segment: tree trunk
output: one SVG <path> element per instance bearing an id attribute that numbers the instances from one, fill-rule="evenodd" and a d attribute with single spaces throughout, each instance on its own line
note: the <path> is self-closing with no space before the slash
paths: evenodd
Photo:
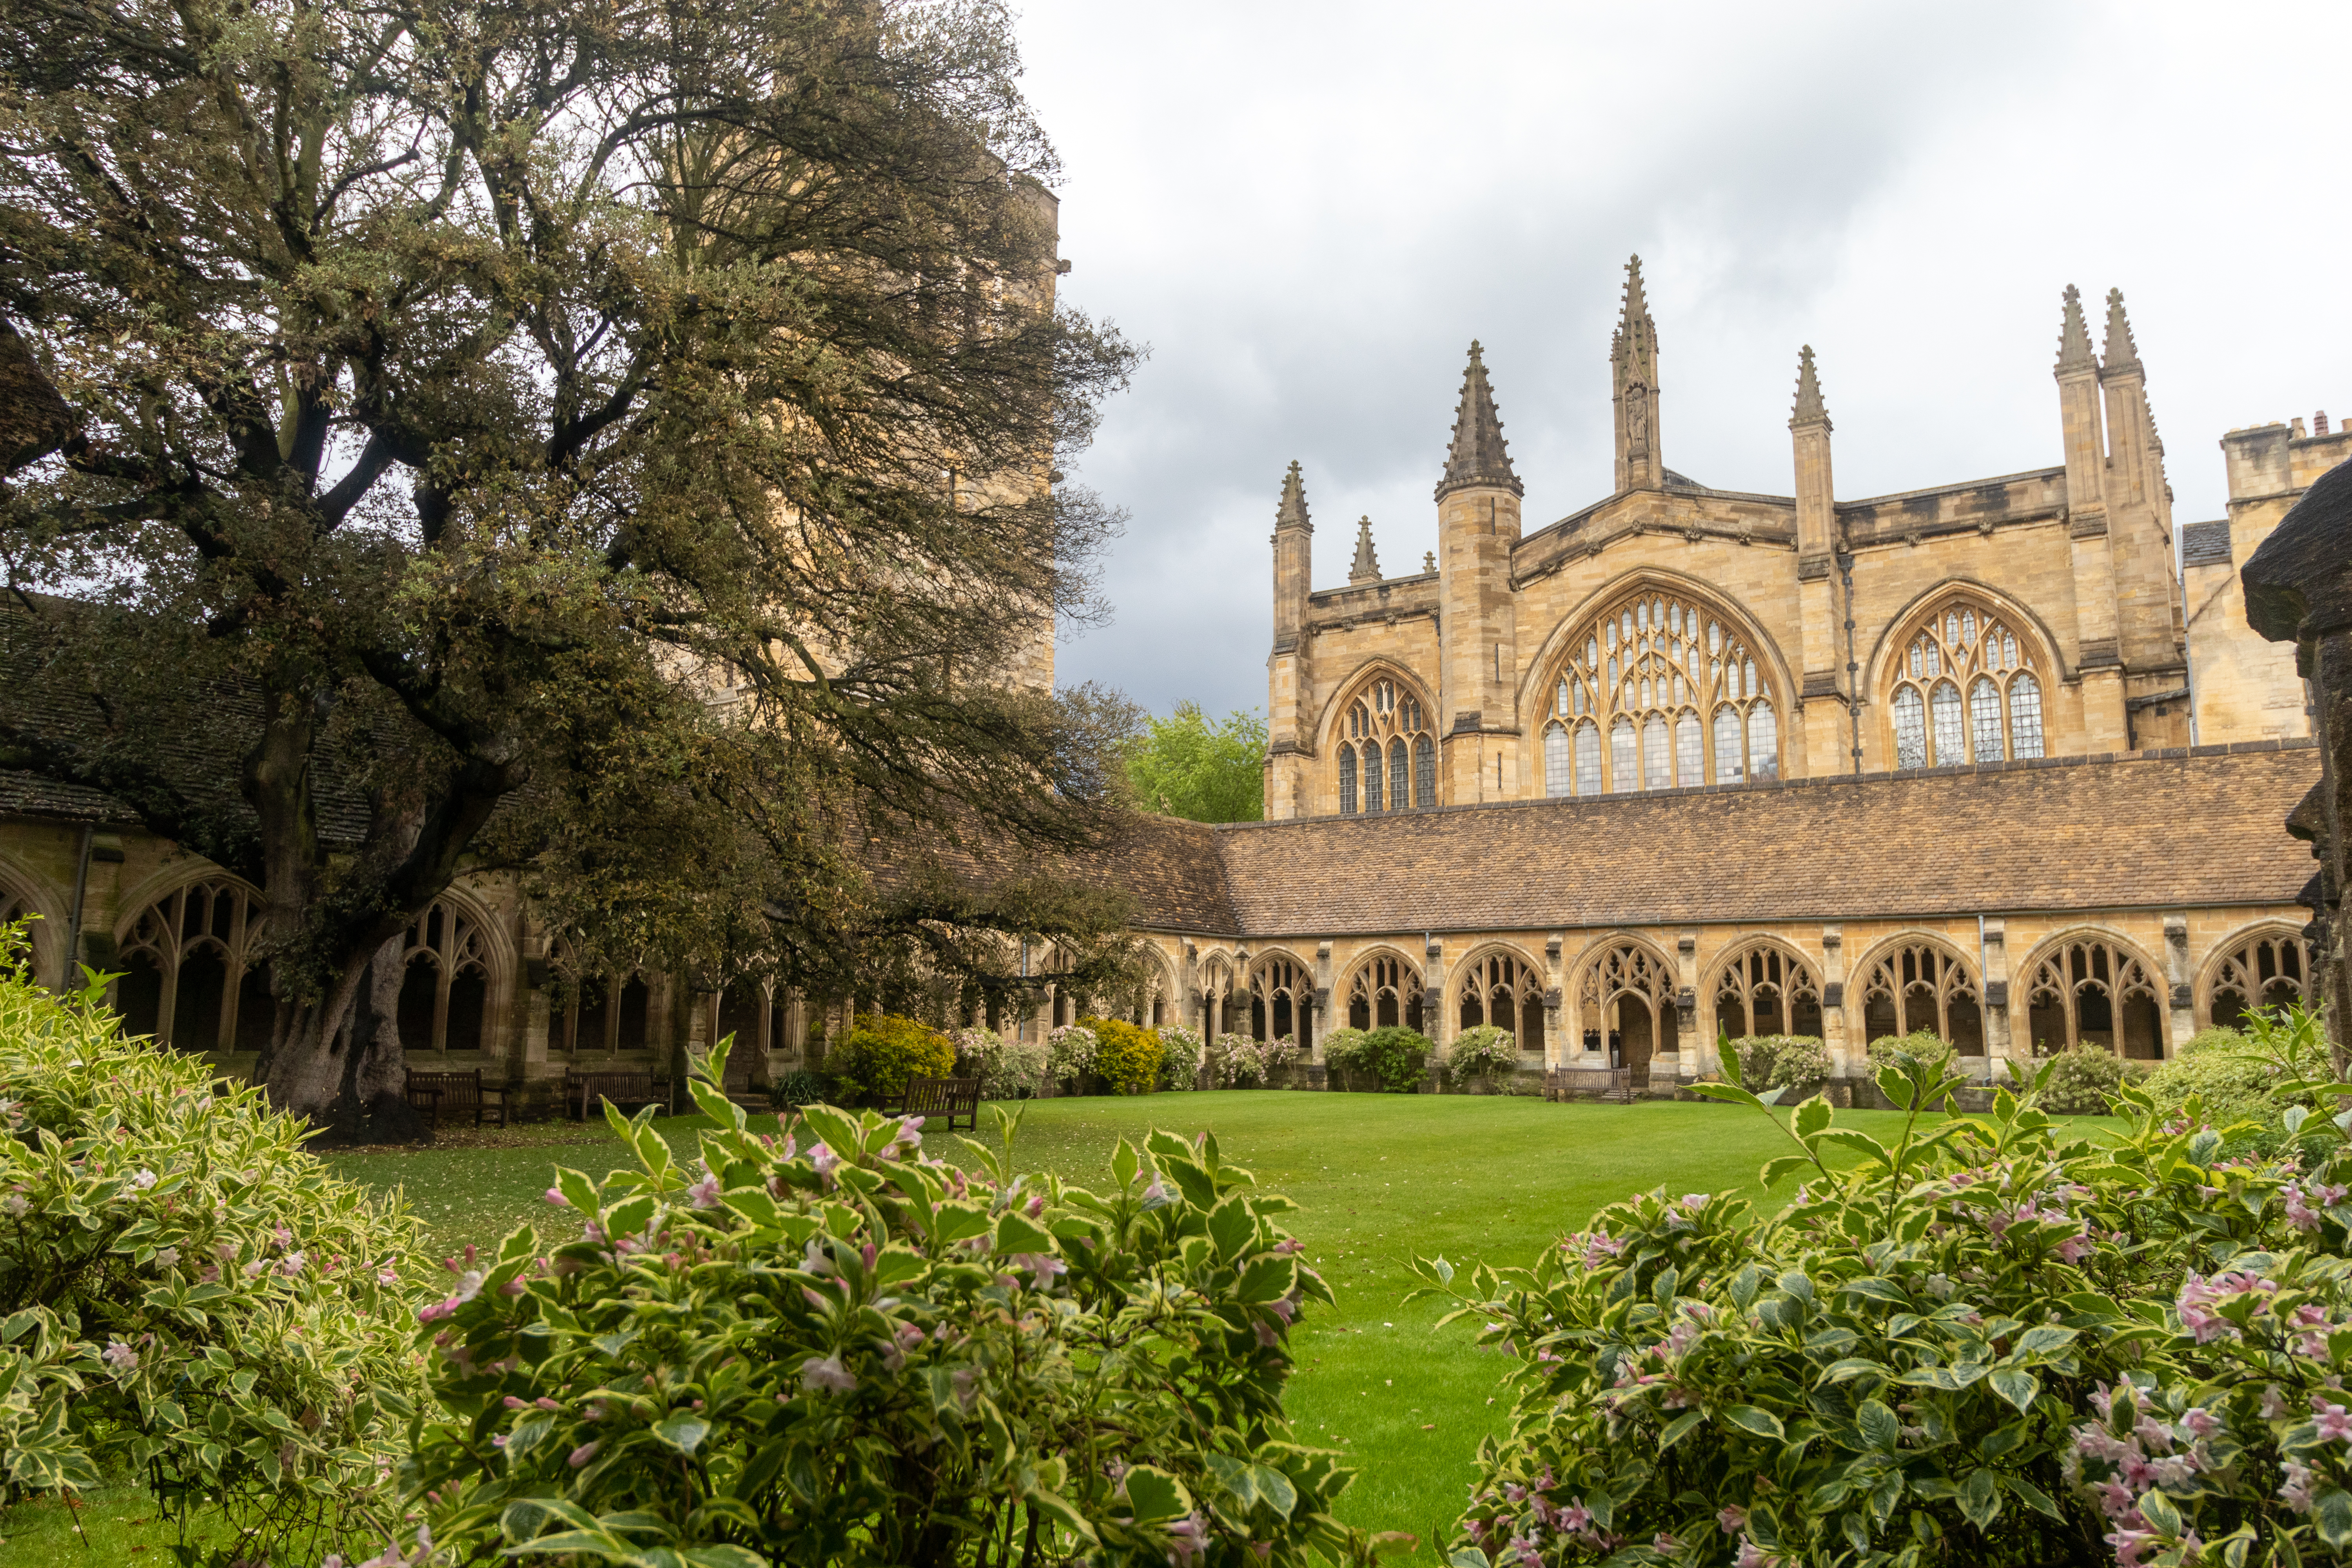
<path id="1" fill-rule="evenodd" d="M 404 938 L 396 935 L 351 970 L 320 1004 L 302 1009 L 270 1061 L 264 1086 L 271 1105 L 327 1130 L 322 1142 L 332 1143 L 431 1142 L 433 1131 L 406 1100 L 404 1052 L 398 1037 L 397 1010 Z"/>

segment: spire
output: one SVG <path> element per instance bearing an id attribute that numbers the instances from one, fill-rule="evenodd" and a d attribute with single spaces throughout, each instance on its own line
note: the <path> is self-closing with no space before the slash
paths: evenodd
<path id="1" fill-rule="evenodd" d="M 1831 426 L 1817 377 L 1814 353 L 1809 345 L 1801 346 L 1796 395 L 1790 424 L 1792 429 L 1804 426 L 1818 425 L 1826 428 Z"/>
<path id="2" fill-rule="evenodd" d="M 1307 503 L 1305 500 L 1300 465 L 1294 459 L 1289 465 L 1284 482 L 1276 520 L 1276 530 L 1297 529 L 1311 532 L 1312 529 Z"/>
<path id="3" fill-rule="evenodd" d="M 2064 290 L 2064 310 L 2059 357 L 2054 369 L 2060 374 L 2096 369 L 2081 306 L 2079 290 L 2071 284 Z"/>
<path id="4" fill-rule="evenodd" d="M 1439 500 L 1455 489 L 1489 485 L 1508 489 L 1515 496 L 1524 496 L 1523 486 L 1512 470 L 1483 359 L 1481 344 L 1473 340 L 1444 474 L 1434 492 Z"/>
<path id="5" fill-rule="evenodd" d="M 1639 256 L 1634 254 L 1627 263 L 1622 313 L 1612 344 L 1612 404 L 1615 430 L 1615 483 L 1619 491 L 1664 484 L 1664 472 L 1658 430 L 1657 337 L 1646 303 Z"/>
<path id="6" fill-rule="evenodd" d="M 2138 369 L 2139 362 L 2120 289 L 2111 289 L 2107 297 L 2107 316 L 2102 358 L 2105 370 L 2110 374 Z"/>
<path id="7" fill-rule="evenodd" d="M 1376 556 L 1368 514 L 1360 519 L 1354 559 L 1348 580 L 1351 585 L 1380 581 L 1381 574 Z"/>
<path id="8" fill-rule="evenodd" d="M 1619 330 L 1621 334 L 1628 334 L 1635 322 L 1648 323 L 1648 318 L 1639 256 L 1636 252 L 1630 257 L 1626 268 L 1627 275 Z"/>

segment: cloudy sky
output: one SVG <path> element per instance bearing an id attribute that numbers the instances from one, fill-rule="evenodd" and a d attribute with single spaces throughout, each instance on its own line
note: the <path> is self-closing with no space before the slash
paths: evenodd
<path id="1" fill-rule="evenodd" d="M 2063 287 L 2126 290 L 2182 521 L 2221 515 L 2221 434 L 2331 406 L 2352 417 L 2351 120 L 2336 110 L 2352 10 L 2319 4 L 2257 14 L 2210 4 L 1736 5 L 1234 4 L 1113 7 L 1096 0 L 1025 0 L 1020 17 L 1031 96 L 1061 153 L 1066 299 L 1150 345 L 1132 391 L 1114 405 L 1079 475 L 1132 513 L 1104 578 L 1117 618 L 1063 643 L 1060 678 L 1115 684 L 1157 711 L 1189 698 L 1214 710 L 1263 706 L 1270 617 L 1269 530 L 1284 466 L 1300 460 L 1316 525 L 1316 586 L 1344 584 L 1358 517 L 1369 513 L 1385 572 L 1409 573 L 1434 543 L 1434 485 L 1470 339 L 1483 341 L 1533 530 L 1605 495 L 1611 483 L 1607 353 L 1628 253 L 1641 253 L 1661 342 L 1660 428 L 1668 465 L 1708 486 L 1783 494 L 1791 488 L 1787 416 L 1799 344 L 1815 346 L 1832 417 L 1837 493 L 1850 499 L 2048 466 L 2062 460 L 2053 365 Z"/>

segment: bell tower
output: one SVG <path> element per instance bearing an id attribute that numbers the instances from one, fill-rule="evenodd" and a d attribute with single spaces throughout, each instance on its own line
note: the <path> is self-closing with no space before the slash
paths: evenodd
<path id="1" fill-rule="evenodd" d="M 1657 346 L 1654 324 L 1647 310 L 1639 258 L 1637 254 L 1629 260 L 1621 321 L 1612 342 L 1612 403 L 1615 428 L 1615 490 L 1662 488 L 1665 470 L 1659 439 Z"/>
<path id="2" fill-rule="evenodd" d="M 1302 712 L 1309 676 L 1305 626 L 1311 584 L 1312 527 L 1299 463 L 1292 461 L 1285 477 L 1272 538 L 1274 575 L 1274 638 L 1269 658 L 1268 749 L 1265 777 L 1264 809 L 1266 819 L 1280 819 L 1303 814 L 1299 797 L 1307 742 Z"/>
<path id="3" fill-rule="evenodd" d="M 1518 725 L 1514 709 L 1517 675 L 1514 603 L 1510 577 L 1510 552 L 1520 538 L 1523 487 L 1511 468 L 1480 344 L 1473 341 L 1444 472 L 1433 493 L 1439 509 L 1442 679 L 1438 712 L 1446 802 L 1457 805 L 1515 797 L 1520 786 Z"/>

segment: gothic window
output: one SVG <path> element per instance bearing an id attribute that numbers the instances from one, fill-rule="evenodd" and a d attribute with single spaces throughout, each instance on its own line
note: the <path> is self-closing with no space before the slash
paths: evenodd
<path id="1" fill-rule="evenodd" d="M 2134 1059 L 2160 1059 L 2163 1055 L 2159 989 L 2147 966 L 2129 949 L 2109 940 L 2092 937 L 2066 941 L 2033 964 L 2026 987 L 2030 1037 L 2037 1055 L 2088 1045 Z"/>
<path id="2" fill-rule="evenodd" d="M 1288 958 L 1277 955 L 1262 961 L 1251 973 L 1249 1031 L 1259 1041 L 1287 1037 L 1304 1045 L 1307 1032 L 1304 1026 L 1312 1003 L 1312 982 L 1308 971 Z"/>
<path id="3" fill-rule="evenodd" d="M 1464 971 L 1460 981 L 1459 1020 L 1462 1029 L 1490 1024 L 1512 1031 L 1520 1051 L 1541 1052 L 1544 1047 L 1544 992 L 1536 968 L 1511 953 L 1492 951 L 1472 962 Z"/>
<path id="4" fill-rule="evenodd" d="M 1718 970 L 1715 998 L 1717 1025 L 1724 1033 L 1735 1036 L 1790 1035 L 1822 1037 L 1822 1017 L 1818 984 L 1809 966 L 1776 946 L 1757 944 L 1725 960 Z"/>
<path id="5" fill-rule="evenodd" d="M 1351 815 L 1359 810 L 1359 782 L 1361 811 L 1375 813 L 1436 805 L 1435 748 L 1421 701 L 1391 678 L 1374 679 L 1348 707 L 1336 749 L 1340 812 Z"/>
<path id="6" fill-rule="evenodd" d="M 148 1035 L 177 1049 L 198 1053 L 262 1049 L 268 1044 L 275 1022 L 275 1003 L 268 991 L 266 965 L 247 962 L 260 934 L 261 914 L 251 889 L 224 877 L 194 882 L 151 903 L 131 921 L 119 944 L 115 1004 L 127 1035 Z"/>
<path id="7" fill-rule="evenodd" d="M 552 1051 L 611 1052 L 648 1049 L 650 1038 L 650 986 L 642 973 L 633 968 L 624 974 L 585 973 L 570 942 L 558 936 L 550 958 L 554 979 L 550 1000 L 549 1048 Z"/>
<path id="8" fill-rule="evenodd" d="M 2308 952 L 2299 933 L 2275 929 L 2241 940 L 2229 949 L 2215 968 L 2208 986 L 2207 1024 L 2220 1027 L 2238 1027 L 2249 1013 L 2280 1008 L 2305 1001 L 2309 971 Z"/>
<path id="9" fill-rule="evenodd" d="M 29 898 L 16 892 L 4 884 L 0 884 L 0 927 L 28 920 L 37 912 Z M 33 928 L 28 925 L 23 934 L 24 946 L 20 961 L 29 973 L 33 963 Z M 12 973 L 15 966 L 4 955 L 0 955 L 0 974 Z"/>
<path id="10" fill-rule="evenodd" d="M 1720 616 L 1677 595 L 1646 589 L 1600 616 L 1571 644 L 1551 687 L 1553 700 L 1547 739 L 1547 790 L 1550 794 L 1625 792 L 1770 779 L 1778 776 L 1778 731 L 1770 698 L 1753 651 Z M 1550 767 L 1552 731 L 1562 734 L 1575 766 Z M 1604 773 L 1601 735 L 1609 735 Z"/>
<path id="11" fill-rule="evenodd" d="M 1233 1026 L 1224 1017 L 1224 1000 L 1232 989 L 1232 970 L 1226 960 L 1221 955 L 1213 954 L 1202 962 L 1200 977 L 1201 1029 L 1205 1037 L 1213 1038 Z"/>
<path id="12" fill-rule="evenodd" d="M 1888 949 L 1873 961 L 1862 983 L 1865 1041 L 1919 1031 L 1935 1033 L 1964 1055 L 1983 1055 L 1985 1047 L 1981 998 L 1970 965 L 1955 952 L 1934 941 L 1915 941 Z"/>
<path id="13" fill-rule="evenodd" d="M 1381 956 L 1357 969 L 1349 990 L 1349 1026 L 1366 1030 L 1400 1025 L 1419 1031 L 1424 1030 L 1422 978 L 1417 967 L 1395 956 Z"/>
<path id="14" fill-rule="evenodd" d="M 1579 986 L 1580 1012 L 1586 1053 L 1607 1052 L 1607 1066 L 1628 1069 L 1636 1087 L 1647 1085 L 1651 1060 L 1655 1055 L 1678 1052 L 1680 1021 L 1672 971 L 1666 961 L 1643 943 L 1627 942 L 1610 944 L 1585 966 Z"/>
<path id="15" fill-rule="evenodd" d="M 413 923 L 408 934 L 397 1013 L 398 1033 L 404 1051 L 478 1051 L 484 1047 L 489 978 L 485 935 L 478 924 L 449 900 L 437 900 Z"/>
<path id="16" fill-rule="evenodd" d="M 1889 705 L 1897 770 L 2041 757 L 2043 753 L 2041 688 L 2032 645 L 1987 610 L 1967 602 L 1953 602 L 1927 616 L 1913 632 L 1895 663 Z"/>

